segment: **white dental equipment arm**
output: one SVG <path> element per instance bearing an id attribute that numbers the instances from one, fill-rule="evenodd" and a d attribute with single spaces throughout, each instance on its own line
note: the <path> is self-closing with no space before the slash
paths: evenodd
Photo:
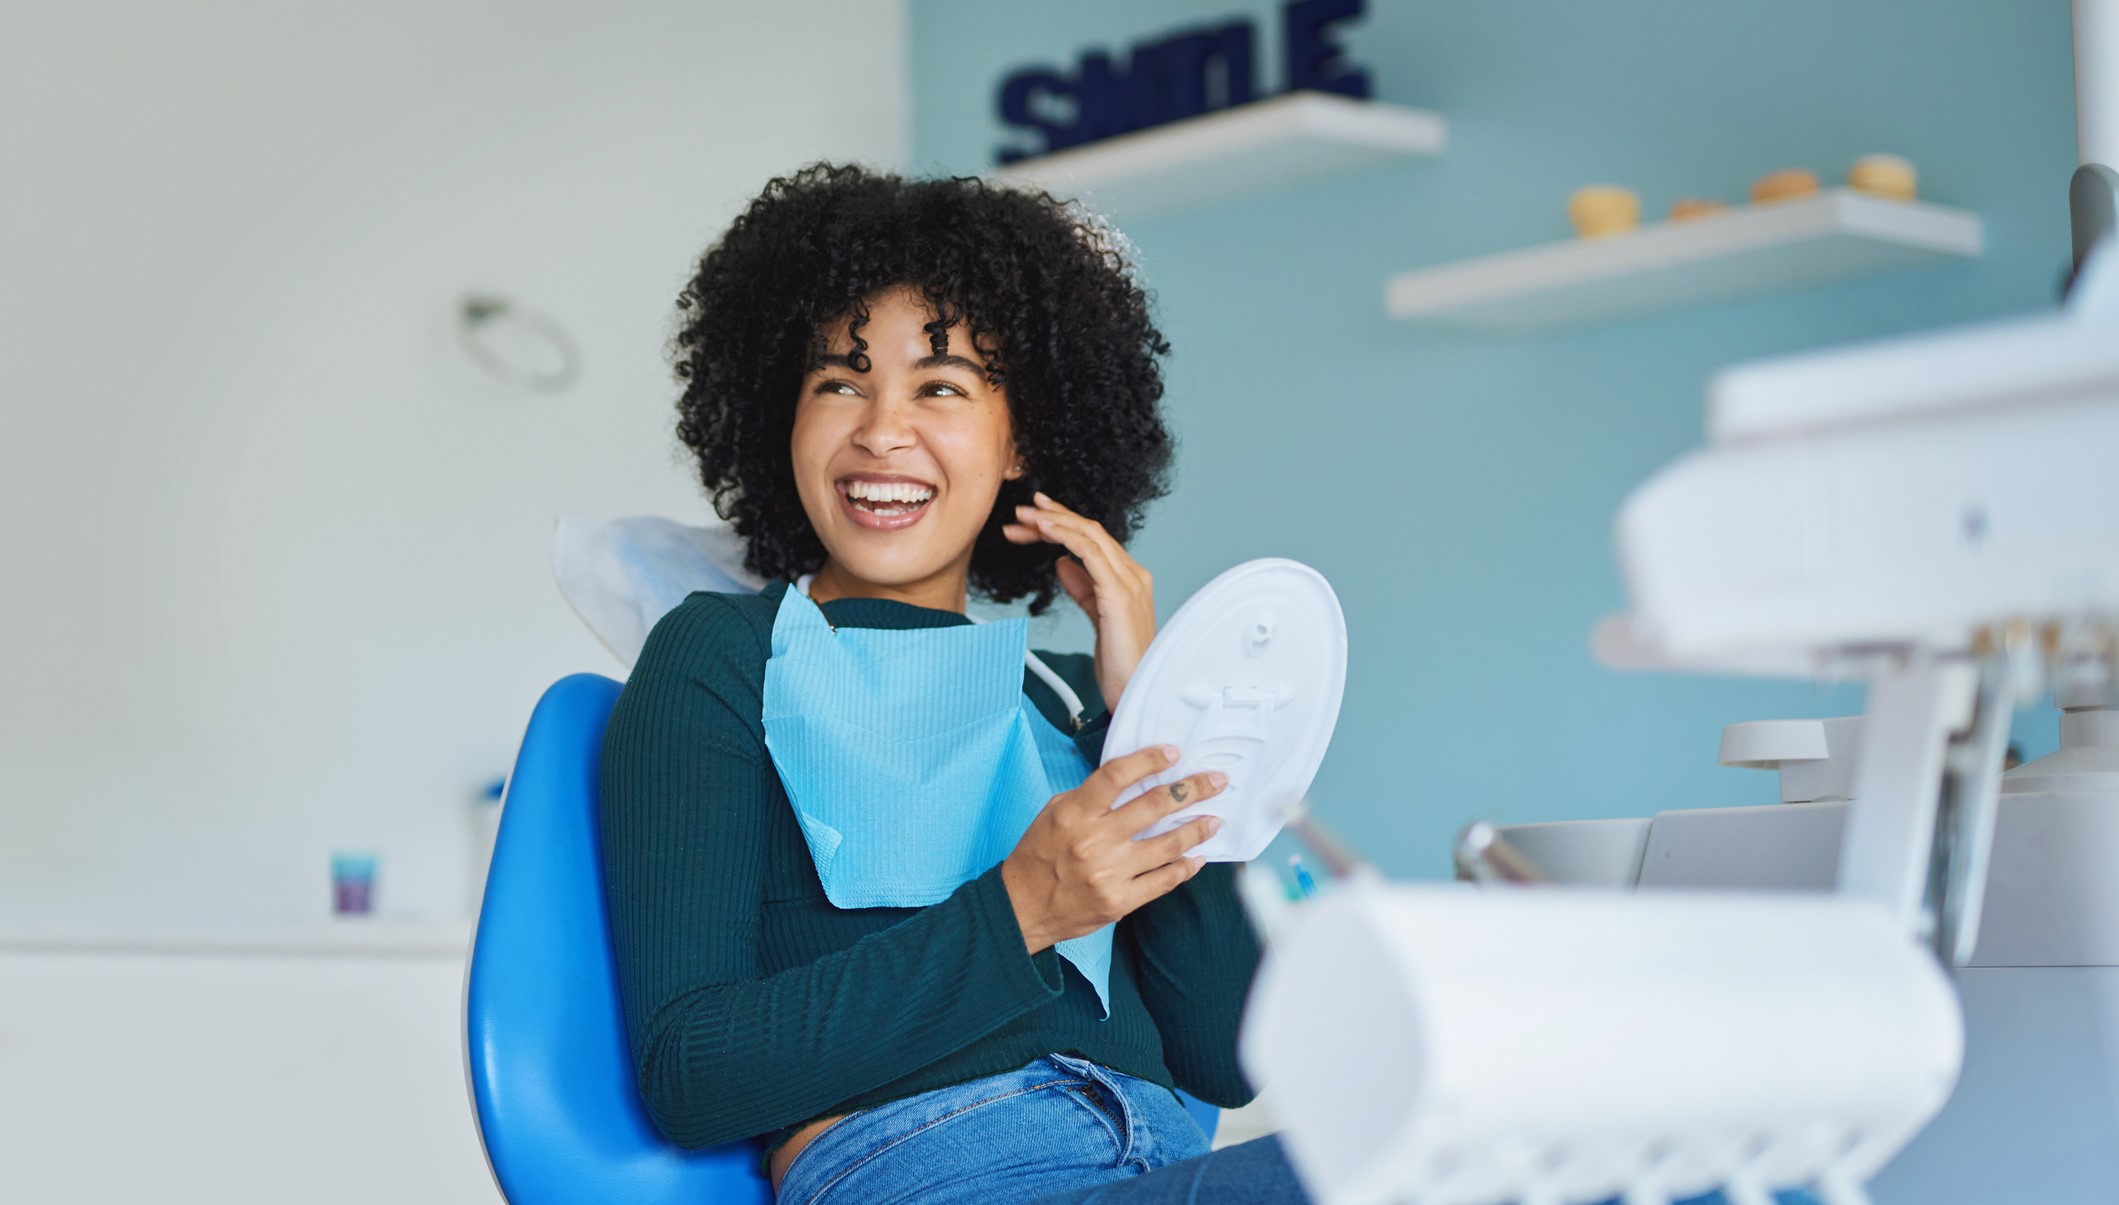
<path id="1" fill-rule="evenodd" d="M 1659 472 L 1624 504 L 1616 538 L 1632 611 L 1600 626 L 1595 644 L 1607 661 L 1644 668 L 1867 679 L 1870 698 L 1833 898 L 1731 892 L 1620 894 L 1547 887 L 1488 890 L 1356 881 L 1296 917 L 1262 969 L 1244 1032 L 1245 1067 L 1272 1091 L 1293 1161 L 1321 1202 L 1415 1200 L 1432 1205 L 1665 1200 L 1723 1187 L 1737 1204 L 1804 1183 L 1846 1203 L 1948 1100 L 1962 1059 L 1962 1019 L 1942 965 L 1962 963 L 1975 935 L 2008 713 L 2060 668 L 2113 659 L 2119 638 L 2119 257 L 2100 252 L 2086 265 L 2064 313 L 1732 369 L 1711 386 L 1708 446 Z"/>
<path id="2" fill-rule="evenodd" d="M 1734 368 L 1710 386 L 1709 447 L 1682 458 L 1629 497 L 1619 518 L 1618 547 L 1633 611 L 1598 628 L 1597 652 L 1612 665 L 1868 679 L 1871 699 L 1840 863 L 1841 893 L 1876 901 L 1955 964 L 1971 952 L 2008 711 L 2039 694 L 2052 672 L 2078 660 L 2110 659 L 2119 620 L 2119 408 L 2119 259 L 2108 247 L 2085 263 L 2063 313 Z"/>
<path id="3" fill-rule="evenodd" d="M 2087 665 L 2119 681 L 2119 251 L 2111 234 L 2119 157 L 2119 0 L 2075 0 L 2081 169 L 2071 187 L 2077 269 L 2062 313 L 1733 368 L 1710 386 L 1707 445 L 1657 474 L 1624 503 L 1615 539 L 1631 610 L 1600 625 L 1593 644 L 1609 665 L 1868 682 L 1869 698 L 1833 897 L 1668 891 L 1637 895 L 1546 887 L 1349 884 L 1296 916 L 1262 968 L 1242 1037 L 1245 1068 L 1270 1090 L 1294 1164 L 1320 1202 L 1418 1201 L 1424 1205 L 1591 1202 L 1618 1195 L 1638 1205 L 1723 1187 L 1734 1205 L 1759 1205 L 1770 1189 L 1808 1184 L 1832 1203 L 1864 1200 L 1862 1185 L 1924 1127 L 1951 1095 L 1962 1060 L 1964 1022 L 1944 968 L 1965 963 L 1977 936 L 2000 766 L 2011 709 Z"/>

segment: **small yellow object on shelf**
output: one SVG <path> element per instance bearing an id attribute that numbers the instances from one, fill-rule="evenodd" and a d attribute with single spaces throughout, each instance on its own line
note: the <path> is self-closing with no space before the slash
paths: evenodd
<path id="1" fill-rule="evenodd" d="M 1716 200 L 1696 198 L 1681 198 L 1672 204 L 1668 216 L 1671 221 L 1687 221 L 1726 213 L 1729 207 L 1724 203 Z"/>
<path id="2" fill-rule="evenodd" d="M 1568 204 L 1568 218 L 1581 238 L 1599 238 L 1628 232 L 1639 227 L 1640 205 L 1638 196 L 1630 190 L 1616 186 L 1597 185 L 1581 188 L 1571 195 Z"/>
<path id="3" fill-rule="evenodd" d="M 1870 195 L 1904 201 L 1913 201 L 1917 194 L 1917 174 L 1913 164 L 1902 157 L 1885 154 L 1870 154 L 1858 158 L 1849 170 L 1846 182 L 1850 188 Z"/>
<path id="4" fill-rule="evenodd" d="M 1795 199 L 1816 194 L 1820 187 L 1817 175 L 1806 169 L 1789 169 L 1769 173 L 1752 184 L 1751 197 L 1752 203 L 1763 204 Z"/>

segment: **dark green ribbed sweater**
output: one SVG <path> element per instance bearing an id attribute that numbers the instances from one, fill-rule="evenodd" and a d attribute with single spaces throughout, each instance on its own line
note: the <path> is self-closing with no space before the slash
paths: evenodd
<path id="1" fill-rule="evenodd" d="M 786 793 L 764 745 L 761 696 L 773 622 L 786 582 L 755 596 L 695 593 L 655 626 L 609 720 L 601 762 L 602 852 L 619 979 L 640 1090 L 651 1117 L 671 1141 L 693 1148 L 784 1131 L 805 1121 L 1016 1068 L 1046 1053 L 1069 1053 L 1231 1107 L 1252 1097 L 1235 1063 L 1235 1025 L 1259 952 L 1235 896 L 1234 867 L 1218 863 L 1118 924 L 1104 1020 L 1093 987 L 1051 949 L 1029 956 L 996 866 L 929 908 L 838 910 L 826 900 Z M 875 599 L 843 599 L 822 605 L 833 626 L 905 629 L 967 624 L 964 615 Z M 1086 701 L 1098 698 L 1090 657 L 1042 654 Z M 1026 672 L 1025 693 L 1063 732 L 1071 726 L 1056 693 Z M 1098 716 L 1076 737 L 1092 763 L 1099 760 L 1106 717 Z"/>

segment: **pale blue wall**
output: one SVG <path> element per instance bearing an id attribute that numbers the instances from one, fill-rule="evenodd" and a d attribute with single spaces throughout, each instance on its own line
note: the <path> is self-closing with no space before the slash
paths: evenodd
<path id="1" fill-rule="evenodd" d="M 1318 566 L 1334 581 L 1347 611 L 1355 655 L 1339 736 L 1315 790 L 1320 814 L 1398 873 L 1442 873 L 1449 837 L 1467 818 L 1532 819 L 1641 814 L 1670 806 L 1770 801 L 1771 778 L 1714 765 L 1719 729 L 1731 720 L 1858 711 L 1858 691 L 1614 674 L 1587 654 L 1591 624 L 1622 603 L 1609 548 L 1610 522 L 1625 491 L 1699 439 L 1703 381 L 1733 360 L 2049 306 L 2067 254 L 2064 190 L 2074 159 L 2068 0 L 1793 0 L 1740 4 L 1687 0 L 1375 0 L 1349 40 L 1382 99 L 1442 109 L 1452 124 L 1448 155 L 1128 226 L 1173 344 L 1170 408 L 1183 440 L 1176 491 L 1156 509 L 1135 553 L 1157 573 L 1164 615 L 1213 573 L 1249 556 L 1288 554 Z M 1576 333 L 1517 339 L 1432 333 L 1385 322 L 1379 296 L 1386 273 L 1563 237 L 1565 196 L 1578 185 L 1611 180 L 1640 189 L 1651 215 L 1686 193 L 1738 199 L 1756 174 L 1806 164 L 1831 180 L 1868 151 L 1898 152 L 1918 162 L 1925 196 L 1982 212 L 1990 248 L 1984 259 Z M 1003 132 L 991 117 L 993 88 L 1007 69 L 1242 11 L 1271 27 L 1278 6 L 1215 0 L 912 0 L 913 164 L 924 169 L 983 170 Z M 2025 729 L 2034 746 L 2050 744 L 2049 721 Z"/>

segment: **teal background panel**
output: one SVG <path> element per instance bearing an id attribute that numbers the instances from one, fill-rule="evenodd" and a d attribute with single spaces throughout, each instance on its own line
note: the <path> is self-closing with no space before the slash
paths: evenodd
<path id="1" fill-rule="evenodd" d="M 1588 652 L 1593 622 L 1623 606 L 1609 535 L 1623 497 L 1662 465 L 1700 443 L 1704 383 L 1731 362 L 2052 307 L 2068 254 L 2065 188 L 2075 160 L 2069 5 L 2063 0 L 1793 0 L 1739 6 L 1686 0 L 1378 2 L 1344 39 L 1382 100 L 1437 109 L 1451 122 L 1448 153 L 1123 224 L 1171 340 L 1169 413 L 1182 441 L 1173 494 L 1157 505 L 1133 552 L 1155 572 L 1163 615 L 1217 572 L 1250 556 L 1289 555 L 1322 569 L 1341 594 L 1354 654 L 1338 736 L 1312 794 L 1320 817 L 1397 874 L 1444 875 L 1450 838 L 1464 822 L 1642 815 L 1673 807 L 1771 802 L 1772 776 L 1716 766 L 1719 730 L 1733 720 L 1858 713 L 1859 688 L 1607 671 Z M 1979 211 L 1988 243 L 1983 258 L 1585 329 L 1524 337 L 1449 333 L 1386 321 L 1380 298 L 1387 274 L 1567 237 L 1565 198 L 1577 186 L 1608 181 L 1637 189 L 1652 220 L 1680 195 L 1742 201 L 1753 178 L 1780 167 L 1808 166 L 1832 184 L 1858 155 L 1881 150 L 1913 159 L 1925 198 Z M 913 168 L 979 173 L 1012 135 L 993 116 L 1000 78 L 1032 62 L 1071 69 L 1080 52 L 1245 13 L 1260 22 L 1260 87 L 1279 89 L 1278 5 L 1166 0 L 912 0 Z M 2030 755 L 2050 749 L 2058 729 L 2049 712 L 2032 712 L 2018 726 Z M 1087 625 L 1068 615 L 1036 635 L 1041 645 L 1087 648 Z"/>

